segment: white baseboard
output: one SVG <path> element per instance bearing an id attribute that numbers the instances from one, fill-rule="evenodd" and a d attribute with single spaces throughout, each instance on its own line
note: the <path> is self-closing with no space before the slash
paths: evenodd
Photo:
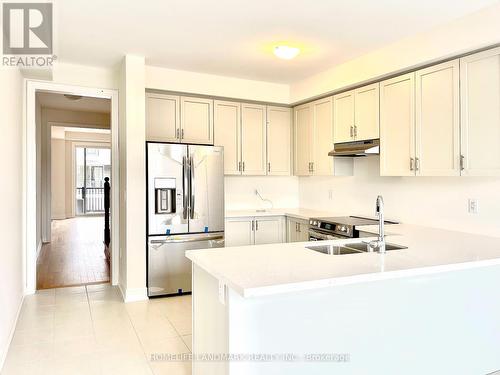
<path id="1" fill-rule="evenodd" d="M 125 303 L 139 301 L 147 300 L 148 299 L 147 292 L 147 288 L 126 288 L 124 292 L 121 284 L 118 285 L 120 291 L 122 295 L 122 297 Z"/>
<path id="2" fill-rule="evenodd" d="M 0 365 L 0 372 L 2 371 L 8 352 L 11 343 L 15 332 L 15 330 L 19 317 L 23 304 L 24 299 L 24 295 L 22 295 L 20 303 L 19 303 L 16 315 L 14 322 L 11 327 L 9 336 L 7 342 L 6 346 L 5 348 L 1 348 Z"/>

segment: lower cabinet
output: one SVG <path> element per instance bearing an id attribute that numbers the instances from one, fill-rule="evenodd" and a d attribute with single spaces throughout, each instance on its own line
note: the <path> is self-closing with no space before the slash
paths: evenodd
<path id="1" fill-rule="evenodd" d="M 308 220 L 292 218 L 287 216 L 287 242 L 305 242 L 309 240 L 308 229 Z"/>
<path id="2" fill-rule="evenodd" d="M 248 217 L 232 218 L 226 219 L 225 232 L 225 247 L 251 245 L 280 243 L 285 242 L 285 233 L 284 229 L 285 218 L 282 216 L 271 216 L 267 217 Z"/>

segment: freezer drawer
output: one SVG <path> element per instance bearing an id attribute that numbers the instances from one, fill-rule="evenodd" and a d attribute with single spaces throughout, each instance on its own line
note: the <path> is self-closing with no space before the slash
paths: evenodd
<path id="1" fill-rule="evenodd" d="M 192 291 L 191 268 L 191 261 L 185 257 L 185 251 L 190 250 L 224 247 L 224 232 L 206 234 L 163 236 L 148 238 L 148 296 L 154 296 L 176 294 L 188 292 Z"/>

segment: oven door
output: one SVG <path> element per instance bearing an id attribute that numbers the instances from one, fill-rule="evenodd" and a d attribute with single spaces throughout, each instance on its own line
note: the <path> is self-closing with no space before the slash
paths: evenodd
<path id="1" fill-rule="evenodd" d="M 348 237 L 324 232 L 317 229 L 310 228 L 308 232 L 309 234 L 309 241 L 334 240 L 337 239 L 345 239 L 350 237 Z"/>

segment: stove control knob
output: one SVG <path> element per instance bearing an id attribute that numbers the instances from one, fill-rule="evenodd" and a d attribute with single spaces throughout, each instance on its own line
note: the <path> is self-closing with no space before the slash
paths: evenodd
<path id="1" fill-rule="evenodd" d="M 345 226 L 341 226 L 340 229 L 341 232 L 345 232 L 346 231 L 346 227 Z"/>

